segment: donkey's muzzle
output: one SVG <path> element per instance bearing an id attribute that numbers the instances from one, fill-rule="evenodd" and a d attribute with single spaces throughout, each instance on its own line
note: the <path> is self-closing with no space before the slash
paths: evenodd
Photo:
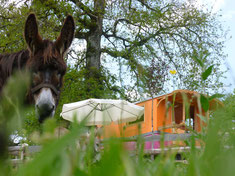
<path id="1" fill-rule="evenodd" d="M 55 108 L 55 100 L 53 96 L 53 94 L 50 88 L 41 88 L 39 94 L 37 95 L 35 95 L 35 105 L 37 114 L 39 119 L 38 119 L 40 123 L 44 121 L 47 117 L 52 117 L 54 116 Z"/>
<path id="2" fill-rule="evenodd" d="M 42 103 L 44 104 L 40 104 L 36 106 L 39 118 L 39 122 L 42 123 L 46 118 L 51 117 L 54 115 L 55 108 L 53 104 L 49 103 Z"/>

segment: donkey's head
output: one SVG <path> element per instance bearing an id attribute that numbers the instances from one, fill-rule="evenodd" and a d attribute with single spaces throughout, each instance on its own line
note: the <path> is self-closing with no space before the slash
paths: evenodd
<path id="1" fill-rule="evenodd" d="M 72 16 L 67 16 L 63 25 L 61 32 L 59 36 L 55 42 L 48 40 L 43 40 L 40 35 L 38 31 L 38 27 L 35 15 L 30 13 L 26 21 L 24 34 L 30 55 L 30 57 L 26 65 L 32 74 L 32 79 L 31 88 L 28 94 L 28 99 L 30 102 L 35 104 L 36 112 L 38 116 L 40 123 L 46 118 L 54 115 L 55 109 L 59 101 L 60 89 L 62 85 L 63 77 L 66 71 L 66 64 L 64 60 L 64 56 L 67 50 L 71 44 L 74 37 L 75 24 Z"/>

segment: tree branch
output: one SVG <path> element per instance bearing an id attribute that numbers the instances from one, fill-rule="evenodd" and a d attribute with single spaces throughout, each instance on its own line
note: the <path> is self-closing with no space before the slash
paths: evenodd
<path id="1" fill-rule="evenodd" d="M 88 34 L 85 32 L 81 32 L 80 30 L 76 30 L 75 34 L 75 38 L 82 39 L 86 39 Z"/>
<path id="2" fill-rule="evenodd" d="M 98 17 L 94 14 L 92 10 L 90 10 L 90 8 L 82 3 L 80 0 L 71 0 L 74 4 L 86 13 L 91 19 L 96 20 Z"/>

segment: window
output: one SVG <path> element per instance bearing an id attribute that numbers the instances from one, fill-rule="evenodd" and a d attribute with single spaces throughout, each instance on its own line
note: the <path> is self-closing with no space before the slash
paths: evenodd
<path id="1" fill-rule="evenodd" d="M 193 127 L 191 128 L 195 129 L 195 119 L 194 118 L 195 112 L 194 108 L 195 110 L 194 106 L 190 106 L 189 117 L 187 117 L 185 124 L 188 126 Z"/>
<path id="2" fill-rule="evenodd" d="M 174 114 L 174 119 L 176 124 L 179 124 L 183 122 L 183 104 L 181 103 L 175 103 Z"/>

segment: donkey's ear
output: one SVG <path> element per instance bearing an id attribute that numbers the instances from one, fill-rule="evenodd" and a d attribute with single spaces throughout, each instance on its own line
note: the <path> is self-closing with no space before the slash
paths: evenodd
<path id="1" fill-rule="evenodd" d="M 56 41 L 55 44 L 57 48 L 62 55 L 64 55 L 64 54 L 70 46 L 74 37 L 75 27 L 75 25 L 73 17 L 70 15 L 68 15 L 65 20 L 59 36 Z"/>
<path id="2" fill-rule="evenodd" d="M 31 50 L 34 54 L 39 47 L 40 49 L 40 47 L 42 43 L 42 38 L 41 38 L 39 33 L 38 31 L 38 27 L 35 14 L 31 13 L 28 17 L 25 24 L 24 36 L 27 44 L 30 50 Z"/>

